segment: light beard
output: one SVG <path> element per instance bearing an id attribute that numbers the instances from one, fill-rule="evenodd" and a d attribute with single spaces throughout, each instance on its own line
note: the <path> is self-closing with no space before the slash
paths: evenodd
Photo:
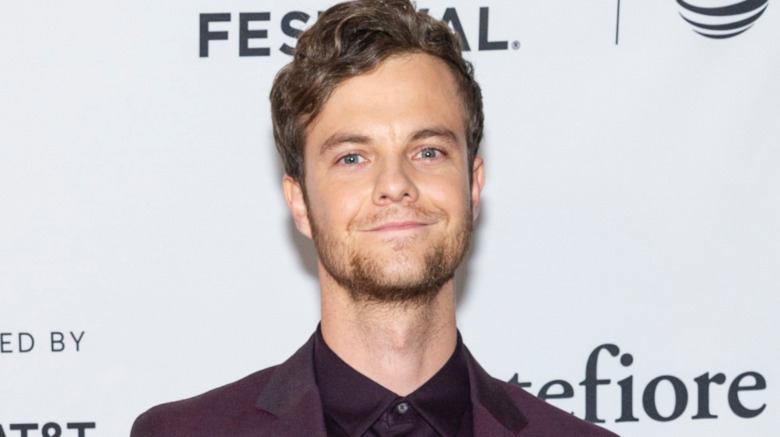
<path id="1" fill-rule="evenodd" d="M 333 241 L 332 237 L 320 232 L 313 217 L 310 217 L 314 242 L 320 261 L 327 272 L 338 284 L 348 291 L 352 300 L 359 303 L 370 303 L 420 306 L 430 304 L 445 284 L 453 278 L 456 269 L 468 251 L 473 230 L 473 222 L 470 208 L 466 208 L 463 225 L 439 241 L 433 242 L 424 257 L 421 268 L 412 274 L 394 275 L 386 273 L 386 260 L 375 257 L 354 247 L 348 248 L 341 242 Z M 410 262 L 407 258 L 397 262 Z"/>

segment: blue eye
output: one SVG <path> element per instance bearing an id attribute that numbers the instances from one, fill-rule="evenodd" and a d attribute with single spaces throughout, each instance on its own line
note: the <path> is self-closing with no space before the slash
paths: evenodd
<path id="1" fill-rule="evenodd" d="M 425 148 L 419 152 L 419 156 L 422 158 L 428 159 L 432 159 L 436 158 L 440 156 L 442 152 L 440 150 L 432 148 Z"/>
<path id="2" fill-rule="evenodd" d="M 347 165 L 353 165 L 358 164 L 364 161 L 365 159 L 361 156 L 357 154 L 349 154 L 340 158 L 340 162 Z"/>

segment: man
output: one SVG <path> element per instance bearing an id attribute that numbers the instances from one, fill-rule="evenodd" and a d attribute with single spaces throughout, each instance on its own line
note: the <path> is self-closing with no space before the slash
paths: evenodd
<path id="1" fill-rule="evenodd" d="M 444 23 L 415 12 L 408 0 L 367 0 L 338 4 L 321 15 L 315 25 L 300 36 L 293 61 L 278 74 L 271 93 L 275 140 L 285 165 L 284 195 L 298 230 L 314 240 L 318 255 L 322 310 L 321 325 L 310 341 L 286 362 L 191 399 L 155 407 L 138 418 L 132 430 L 132 437 L 352 436 L 608 436 L 612 434 L 553 407 L 514 386 L 489 377 L 462 344 L 455 323 L 454 271 L 467 252 L 485 178 L 483 160 L 476 154 L 482 135 L 482 97 L 469 64 L 462 59 L 459 41 Z"/>

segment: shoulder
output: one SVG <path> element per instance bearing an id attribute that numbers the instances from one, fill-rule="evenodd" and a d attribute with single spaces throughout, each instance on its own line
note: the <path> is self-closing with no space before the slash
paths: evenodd
<path id="1" fill-rule="evenodd" d="M 200 437 L 213 436 L 216 430 L 227 435 L 240 436 L 254 428 L 272 420 L 271 416 L 256 408 L 256 403 L 259 395 L 268 382 L 276 367 L 271 367 L 252 374 L 239 380 L 191 398 L 155 406 L 139 416 L 134 422 L 130 437 Z"/>
<path id="2" fill-rule="evenodd" d="M 616 434 L 583 420 L 536 397 L 515 385 L 497 379 L 495 380 L 510 397 L 515 404 L 526 417 L 528 424 L 523 430 L 533 436 L 602 437 L 616 437 Z"/>

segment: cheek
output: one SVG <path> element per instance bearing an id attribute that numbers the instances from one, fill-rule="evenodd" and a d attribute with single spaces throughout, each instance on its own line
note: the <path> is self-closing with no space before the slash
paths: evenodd
<path id="1" fill-rule="evenodd" d="M 425 193 L 435 204 L 440 205 L 443 209 L 452 210 L 461 209 L 470 203 L 471 193 L 468 185 L 468 181 L 458 175 L 456 176 L 445 177 L 439 176 L 428 179 L 421 191 Z"/>
<path id="2" fill-rule="evenodd" d="M 329 184 L 319 184 L 317 189 L 311 191 L 312 214 L 318 226 L 327 226 L 337 231 L 347 229 L 355 220 L 366 202 L 370 200 L 370 194 L 363 193 L 357 188 L 364 184 L 329 181 Z"/>

